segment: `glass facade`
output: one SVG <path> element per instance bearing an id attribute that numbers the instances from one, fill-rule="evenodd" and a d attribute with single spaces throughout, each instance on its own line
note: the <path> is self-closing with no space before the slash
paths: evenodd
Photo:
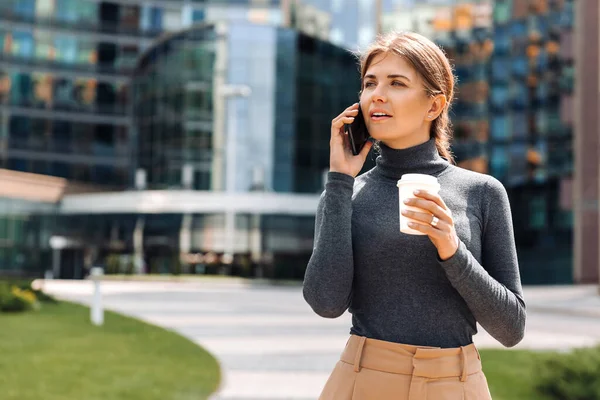
<path id="1" fill-rule="evenodd" d="M 459 166 L 492 175 L 502 181 L 510 197 L 523 283 L 528 284 L 567 283 L 572 281 L 572 202 L 564 200 L 571 196 L 573 161 L 572 149 L 574 68 L 573 63 L 573 1 L 525 0 L 470 1 L 464 0 L 437 7 L 428 29 L 432 29 L 431 37 L 442 46 L 454 65 L 457 84 L 456 98 L 451 113 L 454 130 L 453 151 Z M 415 9 L 415 20 L 428 9 L 407 1 L 403 6 Z"/>
<path id="2" fill-rule="evenodd" d="M 573 22 L 572 1 L 540 1 L 512 0 L 495 2 L 494 15 L 494 49 L 491 61 L 491 87 L 490 105 L 493 111 L 489 144 L 490 154 L 490 173 L 503 181 L 508 190 L 514 215 L 515 233 L 521 264 L 523 283 L 563 283 L 572 281 L 572 210 L 561 201 L 566 195 L 573 172 L 572 131 L 572 111 L 573 83 L 572 26 Z"/>
<path id="3" fill-rule="evenodd" d="M 356 58 L 349 52 L 333 45 L 292 31 L 282 31 L 278 45 L 277 68 L 278 83 L 281 87 L 277 92 L 276 110 L 275 167 L 276 175 L 273 188 L 277 191 L 303 193 L 319 193 L 323 187 L 323 175 L 329 165 L 329 145 L 331 120 L 357 100 L 360 87 L 360 77 Z M 290 57 L 291 48 L 295 50 L 295 55 Z M 292 91 L 285 90 L 286 87 L 294 87 Z"/>
<path id="4" fill-rule="evenodd" d="M 148 187 L 158 189 L 182 186 L 182 170 L 184 165 L 192 166 L 194 173 L 194 189 L 207 190 L 211 188 L 211 170 L 213 158 L 213 79 L 215 56 L 215 41 L 216 35 L 213 25 L 204 28 L 191 30 L 178 34 L 150 49 L 141 59 L 133 79 L 135 124 L 138 135 L 138 167 L 146 170 Z"/>
<path id="5" fill-rule="evenodd" d="M 50 235 L 54 228 L 56 205 L 52 204 L 25 200 L 21 199 L 0 197 L 0 275 L 20 275 L 41 276 L 44 272 L 40 269 L 44 265 L 51 265 L 51 257 L 49 245 Z"/>
<path id="6" fill-rule="evenodd" d="M 148 188 L 182 188 L 183 168 L 188 165 L 193 171 L 193 189 L 206 190 L 223 186 L 224 181 L 216 184 L 211 179 L 225 179 L 212 171 L 215 161 L 220 162 L 220 152 L 227 153 L 227 146 L 218 147 L 216 136 L 233 134 L 236 145 L 235 191 L 249 191 L 259 179 L 266 188 L 277 192 L 318 193 L 323 189 L 323 175 L 329 164 L 329 135 L 331 119 L 357 100 L 360 87 L 357 60 L 350 52 L 334 45 L 288 29 L 239 22 L 228 25 L 225 47 L 218 46 L 214 25 L 207 25 L 182 32 L 150 49 L 141 60 L 133 80 L 136 129 L 139 136 L 139 166 L 147 171 Z M 219 47 L 226 57 L 228 84 L 249 86 L 252 92 L 249 98 L 216 98 L 213 76 Z M 222 101 L 225 126 L 219 126 L 214 117 L 214 101 Z M 252 51 L 260 46 L 261 52 Z M 173 68 L 180 72 L 173 75 Z"/>
<path id="7" fill-rule="evenodd" d="M 224 261 L 223 256 L 227 243 L 227 234 L 224 228 L 224 216 L 220 214 L 108 214 L 99 215 L 84 214 L 57 216 L 54 231 L 56 235 L 69 238 L 77 237 L 79 241 L 63 252 L 66 256 L 61 259 L 60 276 L 66 278 L 83 277 L 92 265 L 102 265 L 110 273 L 183 273 L 214 274 L 223 272 Z M 301 279 L 312 249 L 312 239 L 314 232 L 314 217 L 302 216 L 236 214 L 236 229 L 235 258 L 228 271 L 235 275 L 252 277 L 257 276 L 259 265 L 263 276 L 293 279 Z M 187 252 L 180 256 L 182 220 L 188 219 L 191 245 Z M 141 227 L 142 258 L 136 258 L 136 230 Z M 10 255 L 14 257 L 18 254 L 14 252 Z"/>
<path id="8" fill-rule="evenodd" d="M 123 4 L 116 2 L 61 0 L 7 0 L 0 3 L 0 135 L 0 167 L 22 171 L 53 175 L 89 184 L 106 185 L 116 189 L 130 187 L 133 174 L 132 154 L 134 145 L 129 94 L 129 76 L 140 53 L 153 37 L 164 28 L 159 24 L 147 24 L 145 19 L 161 9 L 140 4 Z"/>

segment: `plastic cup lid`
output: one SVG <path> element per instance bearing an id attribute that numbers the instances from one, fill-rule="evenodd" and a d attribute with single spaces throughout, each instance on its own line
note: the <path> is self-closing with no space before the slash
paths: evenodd
<path id="1" fill-rule="evenodd" d="M 430 175 L 422 174 L 404 174 L 401 178 L 397 183 L 397 186 L 407 183 L 417 183 L 436 186 L 439 186 L 439 183 L 436 177 Z"/>

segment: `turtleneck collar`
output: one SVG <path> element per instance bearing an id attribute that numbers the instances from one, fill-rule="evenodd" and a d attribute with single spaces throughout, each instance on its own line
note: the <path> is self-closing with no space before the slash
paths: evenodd
<path id="1" fill-rule="evenodd" d="M 450 163 L 440 156 L 435 145 L 435 139 L 431 139 L 425 143 L 404 149 L 393 149 L 380 142 L 380 155 L 376 158 L 377 171 L 388 178 L 400 179 L 403 174 L 410 173 L 421 173 L 436 176 L 444 170 Z"/>

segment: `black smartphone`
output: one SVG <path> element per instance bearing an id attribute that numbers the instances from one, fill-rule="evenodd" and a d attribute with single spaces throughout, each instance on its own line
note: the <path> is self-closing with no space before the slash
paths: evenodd
<path id="1" fill-rule="evenodd" d="M 354 120 L 351 124 L 345 124 L 345 131 L 348 135 L 353 155 L 358 155 L 366 143 L 370 136 L 363 115 L 362 111 L 359 104 L 358 113 Z"/>

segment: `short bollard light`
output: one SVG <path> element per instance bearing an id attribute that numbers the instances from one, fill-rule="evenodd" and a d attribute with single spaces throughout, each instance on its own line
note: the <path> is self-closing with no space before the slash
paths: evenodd
<path id="1" fill-rule="evenodd" d="M 90 276 L 93 282 L 94 286 L 93 298 L 91 308 L 91 320 L 94 325 L 99 326 L 103 324 L 104 320 L 104 314 L 102 306 L 101 283 L 103 275 L 103 268 L 99 267 L 93 267 L 90 272 Z"/>

